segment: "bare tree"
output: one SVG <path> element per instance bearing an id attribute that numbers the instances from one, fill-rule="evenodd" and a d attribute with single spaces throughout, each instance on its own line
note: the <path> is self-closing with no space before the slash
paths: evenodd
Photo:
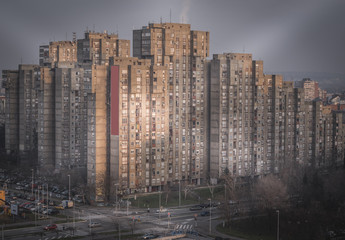
<path id="1" fill-rule="evenodd" d="M 232 215 L 234 210 L 235 210 L 232 206 L 232 202 L 234 199 L 235 186 L 235 182 L 233 177 L 232 174 L 227 171 L 225 171 L 221 178 L 223 180 L 224 184 L 224 202 L 222 206 L 222 213 L 225 219 L 226 226 L 230 227 L 231 215 Z"/>
<path id="2" fill-rule="evenodd" d="M 165 202 L 167 206 L 168 202 L 169 196 L 171 192 L 171 190 L 170 186 L 167 185 L 165 189 Z"/>
<path id="3" fill-rule="evenodd" d="M 264 209 L 269 211 L 272 209 L 283 209 L 287 207 L 288 196 L 287 192 L 287 188 L 285 184 L 277 177 L 273 175 L 269 175 L 259 179 L 255 187 L 255 192 L 260 202 L 260 206 Z"/>

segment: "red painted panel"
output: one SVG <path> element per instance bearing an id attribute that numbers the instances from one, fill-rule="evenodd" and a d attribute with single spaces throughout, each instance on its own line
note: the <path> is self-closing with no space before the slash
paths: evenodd
<path id="1" fill-rule="evenodd" d="M 111 135 L 119 135 L 119 66 L 112 66 L 111 69 Z"/>

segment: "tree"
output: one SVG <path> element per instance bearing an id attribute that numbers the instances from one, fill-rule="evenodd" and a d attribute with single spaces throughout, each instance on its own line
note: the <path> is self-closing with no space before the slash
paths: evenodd
<path id="1" fill-rule="evenodd" d="M 288 196 L 287 192 L 287 188 L 285 184 L 277 177 L 273 175 L 268 175 L 258 180 L 255 187 L 255 192 L 258 199 L 262 208 L 270 212 L 273 209 L 283 209 L 287 207 Z"/>
<path id="2" fill-rule="evenodd" d="M 234 195 L 235 189 L 235 183 L 234 179 L 232 175 L 229 171 L 224 171 L 224 173 L 221 178 L 224 183 L 224 202 L 222 206 L 222 213 L 224 217 L 226 222 L 226 226 L 229 227 L 230 225 L 231 217 L 232 213 L 235 209 L 232 207 L 231 206 L 230 200 L 234 200 L 235 193 Z"/>

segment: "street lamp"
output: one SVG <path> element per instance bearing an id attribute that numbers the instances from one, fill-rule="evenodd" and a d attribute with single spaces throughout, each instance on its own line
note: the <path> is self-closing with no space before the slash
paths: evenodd
<path id="1" fill-rule="evenodd" d="M 160 220 L 161 210 L 161 186 L 159 186 L 159 218 Z"/>
<path id="2" fill-rule="evenodd" d="M 180 178 L 179 180 L 179 207 L 181 207 L 181 195 L 180 182 Z"/>
<path id="3" fill-rule="evenodd" d="M 69 183 L 69 191 L 68 189 L 69 198 L 68 196 L 69 202 L 71 198 L 70 197 L 70 175 L 68 175 Z"/>
<path id="4" fill-rule="evenodd" d="M 118 186 L 119 184 L 118 183 L 113 185 L 115 185 L 115 199 L 116 197 L 115 202 L 115 211 L 117 212 L 118 197 L 117 194 Z"/>
<path id="5" fill-rule="evenodd" d="M 33 196 L 33 191 L 34 179 L 33 181 L 34 177 L 34 169 L 31 169 L 32 173 L 32 192 L 31 196 Z"/>
<path id="6" fill-rule="evenodd" d="M 209 224 L 209 232 L 211 235 L 211 214 L 212 216 L 211 211 L 212 211 L 211 208 L 212 210 L 211 198 L 207 199 L 210 201 L 210 211 Z"/>
<path id="7" fill-rule="evenodd" d="M 277 214 L 277 240 L 279 240 L 279 210 L 276 210 Z"/>

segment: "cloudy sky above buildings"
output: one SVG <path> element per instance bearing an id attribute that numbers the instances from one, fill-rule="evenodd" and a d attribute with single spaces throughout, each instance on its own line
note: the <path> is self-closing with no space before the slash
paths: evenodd
<path id="1" fill-rule="evenodd" d="M 182 22 L 191 24 L 192 30 L 204 30 L 210 32 L 210 53 L 241 52 L 252 53 L 254 59 L 264 60 L 264 72 L 310 72 L 345 73 L 345 0 L 290 0 L 286 1 L 274 0 L 139 0 L 110 1 L 104 0 L 91 1 L 81 0 L 31 0 L 12 0 L 0 2 L 0 70 L 7 69 L 16 69 L 18 64 L 38 64 L 39 45 L 47 44 L 51 41 L 66 40 L 72 40 L 72 32 L 77 32 L 77 38 L 82 38 L 86 29 L 102 32 L 105 30 L 119 34 L 119 38 L 132 40 L 132 30 L 140 28 L 150 22 L 170 22 L 170 10 L 172 22 Z"/>

